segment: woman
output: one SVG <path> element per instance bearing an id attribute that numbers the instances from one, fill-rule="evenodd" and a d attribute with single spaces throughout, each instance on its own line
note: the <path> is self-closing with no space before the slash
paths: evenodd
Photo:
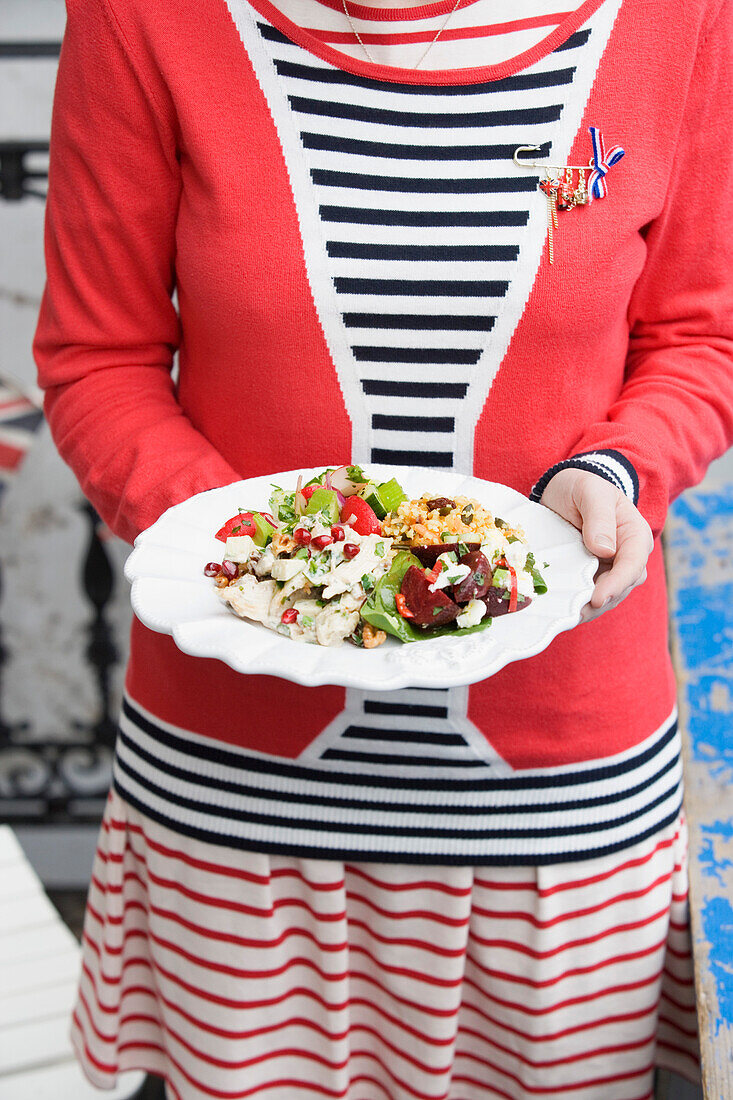
<path id="1" fill-rule="evenodd" d="M 587 0 L 568 13 L 530 2 L 500 26 L 486 0 L 394 9 L 327 0 L 217 0 L 148 6 L 140 0 L 71 0 L 55 101 L 47 231 L 48 282 L 34 348 L 57 446 L 104 519 L 128 541 L 171 505 L 203 490 L 277 470 L 358 461 L 454 468 L 515 486 L 567 517 L 605 563 L 582 626 L 472 689 L 375 693 L 304 687 L 192 659 L 135 621 L 114 778 L 91 887 L 74 1040 L 87 1074 L 103 1088 L 134 1065 L 162 1075 L 172 1098 L 346 1096 L 348 1100 L 567 1097 L 620 1100 L 651 1096 L 654 1061 L 695 1077 L 695 1017 L 686 927 L 685 844 L 674 698 L 659 534 L 670 498 L 694 482 L 733 439 L 733 388 L 729 168 L 731 6 L 716 0 L 650 6 L 638 0 Z M 542 165 L 594 165 L 595 172 L 551 177 L 521 162 L 535 157 Z M 570 209 L 554 212 L 553 179 L 579 193 Z M 169 376 L 174 351 L 180 349 L 178 382 Z"/>

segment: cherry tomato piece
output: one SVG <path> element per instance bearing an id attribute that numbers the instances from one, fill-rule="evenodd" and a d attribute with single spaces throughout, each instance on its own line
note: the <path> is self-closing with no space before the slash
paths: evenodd
<path id="1" fill-rule="evenodd" d="M 341 510 L 340 517 L 342 522 L 348 523 L 360 535 L 381 534 L 381 523 L 371 507 L 363 498 L 356 496 L 348 497 Z"/>
<path id="2" fill-rule="evenodd" d="M 215 535 L 215 538 L 225 543 L 230 536 L 238 537 L 248 535 L 253 538 L 258 532 L 251 513 L 243 512 L 229 519 Z"/>

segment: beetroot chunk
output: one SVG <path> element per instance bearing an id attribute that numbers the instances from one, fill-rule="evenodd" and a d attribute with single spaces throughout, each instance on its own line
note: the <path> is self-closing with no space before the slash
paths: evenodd
<path id="1" fill-rule="evenodd" d="M 481 551 L 470 551 L 462 556 L 459 560 L 460 564 L 468 566 L 472 572 L 457 584 L 453 585 L 453 596 L 455 601 L 460 604 L 466 604 L 473 598 L 479 599 L 483 598 L 491 585 L 492 573 L 489 561 Z"/>
<path id="2" fill-rule="evenodd" d="M 426 568 L 432 568 L 440 555 L 451 551 L 457 554 L 459 545 L 456 541 L 451 543 L 447 543 L 410 546 L 410 552 L 419 559 Z M 469 550 L 479 550 L 480 543 L 472 542 L 464 542 L 464 546 Z"/>
<path id="3" fill-rule="evenodd" d="M 509 602 L 508 593 L 505 594 L 503 590 L 496 587 L 490 587 L 487 592 L 484 598 L 487 604 L 489 616 L 493 618 L 505 614 L 509 613 Z M 519 596 L 516 610 L 519 611 L 530 605 L 532 601 L 529 597 L 525 597 Z M 506 594 L 506 598 L 501 597 Z"/>
<path id="4" fill-rule="evenodd" d="M 413 614 L 412 622 L 419 625 L 436 626 L 453 621 L 462 610 L 443 590 L 429 591 L 429 581 L 425 573 L 416 566 L 410 566 L 404 576 L 401 587 L 401 592 L 405 599 L 407 607 Z"/>

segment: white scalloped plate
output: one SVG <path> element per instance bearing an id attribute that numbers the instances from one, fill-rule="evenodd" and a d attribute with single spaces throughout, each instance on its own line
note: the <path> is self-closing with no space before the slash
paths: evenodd
<path id="1" fill-rule="evenodd" d="M 238 508 L 267 510 L 271 483 L 292 489 L 301 473 L 305 483 L 321 469 L 296 470 L 250 479 L 205 492 L 171 508 L 138 537 L 125 568 L 135 614 L 149 629 L 172 636 L 179 649 L 192 656 L 220 659 L 240 673 L 274 675 L 308 686 L 331 684 L 367 689 L 392 690 L 410 686 L 451 687 L 481 681 L 512 662 L 535 655 L 547 647 L 558 634 L 579 624 L 580 611 L 591 595 L 598 560 L 586 550 L 578 530 L 551 511 L 506 486 L 455 473 L 421 468 L 400 469 L 370 464 L 367 473 L 378 482 L 396 476 L 411 499 L 429 491 L 433 496 L 467 496 L 479 500 L 495 515 L 523 528 L 535 557 L 547 580 L 549 590 L 522 612 L 497 618 L 487 631 L 461 637 L 439 637 L 405 645 L 392 638 L 374 650 L 362 650 L 347 643 L 333 648 L 295 642 L 261 626 L 238 618 L 219 601 L 213 581 L 203 575 L 203 567 L 209 560 L 221 560 L 222 545 L 213 535 Z"/>

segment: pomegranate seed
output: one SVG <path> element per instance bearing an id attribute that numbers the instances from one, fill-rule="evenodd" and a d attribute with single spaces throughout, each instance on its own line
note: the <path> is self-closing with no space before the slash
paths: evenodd
<path id="1" fill-rule="evenodd" d="M 306 546 L 310 543 L 312 537 L 310 531 L 306 528 L 296 528 L 293 533 L 293 537 L 296 543 Z"/>
<path id="2" fill-rule="evenodd" d="M 347 559 L 351 559 L 355 558 L 358 554 L 360 550 L 359 546 L 355 544 L 351 543 L 345 543 L 343 547 L 343 551 L 344 555 Z"/>
<path id="3" fill-rule="evenodd" d="M 229 560 L 223 560 L 221 567 L 221 572 L 230 579 L 232 579 L 238 576 L 238 568 L 236 564 Z"/>
<path id="4" fill-rule="evenodd" d="M 333 543 L 334 539 L 331 535 L 322 534 L 312 539 L 311 545 L 317 549 L 322 550 L 329 545 Z"/>
<path id="5" fill-rule="evenodd" d="M 205 565 L 204 570 L 204 575 L 208 577 L 214 577 L 220 572 L 221 568 L 221 564 L 214 562 L 210 562 Z"/>
<path id="6" fill-rule="evenodd" d="M 294 607 L 283 611 L 281 618 L 281 622 L 285 624 L 291 624 L 297 621 L 299 613 Z"/>
<path id="7" fill-rule="evenodd" d="M 331 527 L 331 536 L 335 542 L 343 541 L 345 537 L 345 533 L 344 528 L 340 525 L 335 525 Z"/>

